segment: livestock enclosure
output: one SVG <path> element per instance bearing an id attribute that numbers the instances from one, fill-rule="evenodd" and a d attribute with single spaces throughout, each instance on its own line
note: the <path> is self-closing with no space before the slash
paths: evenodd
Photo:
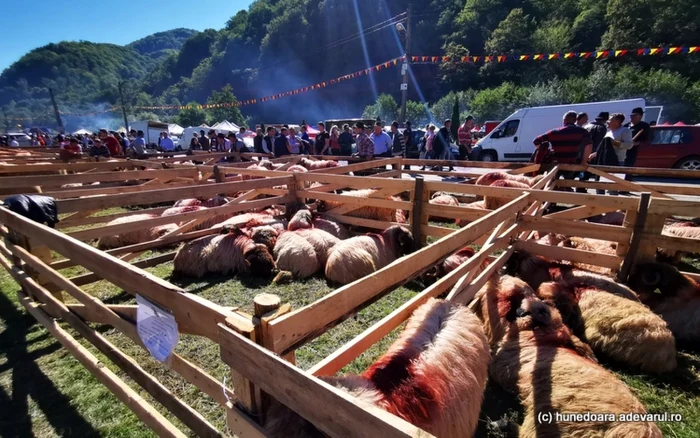
<path id="1" fill-rule="evenodd" d="M 0 246 L 0 262 L 22 287 L 20 302 L 57 340 L 139 417 L 160 436 L 186 436 L 185 432 L 131 386 L 99 362 L 56 317 L 99 350 L 175 418 L 197 436 L 218 436 L 224 433 L 130 356 L 104 336 L 101 326 L 113 327 L 134 343 L 145 348 L 137 330 L 135 304 L 108 304 L 86 290 L 86 286 L 101 281 L 152 301 L 174 317 L 180 334 L 204 338 L 217 345 L 230 374 L 223 382 L 186 355 L 174 353 L 162 364 L 224 409 L 229 430 L 237 436 L 265 436 L 262 426 L 272 396 L 332 436 L 430 436 L 424 431 L 384 411 L 368 406 L 317 378 L 336 374 L 399 327 L 418 307 L 432 297 L 442 296 L 467 306 L 488 279 L 502 267 L 516 250 L 599 267 L 624 281 L 634 264 L 652 259 L 658 247 L 700 254 L 700 241 L 661 234 L 666 216 L 700 217 L 700 203 L 676 199 L 672 195 L 695 195 L 694 187 L 632 183 L 605 172 L 618 170 L 559 165 L 547 170 L 541 180 L 527 190 L 428 180 L 420 175 L 444 176 L 446 172 L 414 170 L 433 162 L 395 158 L 358 163 L 301 173 L 244 169 L 251 163 L 206 164 L 187 168 L 163 169 L 161 161 L 182 159 L 168 158 L 155 161 L 161 169 L 120 171 L 122 177 L 159 180 L 152 186 L 141 184 L 138 190 L 123 192 L 109 188 L 57 190 L 47 193 L 55 198 L 62 220 L 53 230 L 0 207 L 0 231 L 5 241 Z M 409 227 L 420 244 L 415 252 L 369 275 L 295 309 L 274 295 L 260 294 L 250 303 L 234 303 L 240 307 L 252 308 L 252 313 L 207 300 L 145 270 L 173 260 L 172 245 L 221 231 L 219 227 L 196 230 L 198 225 L 213 217 L 273 207 L 281 211 L 296 201 L 335 203 L 323 215 L 350 226 L 379 230 L 398 224 Z M 296 366 L 296 354 L 300 349 L 467 245 L 481 246 L 473 257 L 400 305 L 305 371 Z M 189 197 L 208 197 L 225 193 L 231 200 L 223 206 L 123 224 L 104 224 L 136 212 L 162 213 L 165 204 Z M 571 248 L 545 246 L 531 239 L 533 232 L 565 234 L 617 242 L 616 255 L 607 255 Z M 100 251 L 89 243 L 96 238 L 176 222 L 180 227 L 152 241 Z M 504 205 L 493 211 L 462 206 L 431 205 L 430 200 L 435 192 L 449 193 L 459 198 L 493 197 L 503 199 Z M 370 219 L 352 215 L 365 206 L 405 211 L 405 222 Z M 558 179 L 561 171 L 596 171 L 612 183 L 582 183 Z M 560 191 L 583 184 L 592 189 L 631 191 L 642 194 L 638 197 L 617 197 Z M 538 173 L 540 165 L 470 163 L 475 168 L 501 169 L 516 174 Z M 613 211 L 626 213 L 623 226 L 589 223 L 580 219 Z M 47 179 L 43 186 L 60 188 L 70 176 L 77 183 L 89 182 L 94 171 L 86 174 L 39 176 Z M 13 187 L 22 187 L 36 176 L 7 176 Z M 437 218 L 459 220 L 468 224 L 457 229 L 433 221 Z M 340 190 L 374 190 L 369 197 L 352 197 Z M 478 177 L 480 172 L 448 173 L 466 179 Z M 277 161 L 287 167 L 299 162 L 297 157 Z M 547 208 L 555 204 L 570 207 L 554 213 Z M 73 266 L 85 270 L 74 277 L 67 274 Z M 150 251 L 159 251 L 157 255 L 132 262 Z"/>

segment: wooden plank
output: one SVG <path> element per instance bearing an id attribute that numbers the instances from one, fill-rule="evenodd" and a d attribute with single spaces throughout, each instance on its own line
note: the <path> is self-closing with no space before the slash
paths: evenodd
<path id="1" fill-rule="evenodd" d="M 4 166 L 0 165 L 0 174 L 23 173 L 29 172 L 34 173 L 66 171 L 69 172 L 84 172 L 91 169 L 107 170 L 112 170 L 120 168 L 134 169 L 134 164 L 125 161 L 105 162 L 96 162 L 73 163 L 30 164 L 11 166 Z"/>
<path id="2" fill-rule="evenodd" d="M 522 175 L 528 173 L 535 173 L 539 172 L 541 168 L 541 164 L 535 164 L 531 165 L 527 165 L 524 167 L 508 170 L 507 173 L 515 175 Z"/>
<path id="3" fill-rule="evenodd" d="M 656 236 L 646 235 L 642 238 L 645 245 L 661 248 L 673 251 L 681 251 L 695 254 L 700 253 L 700 240 L 696 239 L 664 235 Z"/>
<path id="4" fill-rule="evenodd" d="M 446 166 L 461 167 L 482 168 L 493 169 L 495 172 L 503 169 L 515 169 L 527 166 L 529 163 L 521 164 L 523 163 L 495 162 L 463 161 L 431 160 L 409 159 L 403 159 L 403 164 L 417 166 Z"/>
<path id="5" fill-rule="evenodd" d="M 121 306 L 107 306 L 98 299 L 90 295 L 66 279 L 57 272 L 44 264 L 38 259 L 21 248 L 10 245 L 12 249 L 12 254 L 16 254 L 29 265 L 49 278 L 60 288 L 68 293 L 85 306 L 90 313 L 101 323 L 113 326 L 138 345 L 145 349 L 137 332 L 135 322 L 135 305 L 133 310 L 133 314 L 129 313 L 131 321 L 127 321 L 117 308 Z M 191 363 L 174 352 L 166 365 L 222 405 L 226 403 L 226 397 L 223 392 L 221 383 L 197 366 Z M 252 321 L 245 325 L 246 320 L 236 313 L 237 319 L 234 323 L 240 332 L 248 331 L 252 333 L 253 329 Z M 177 324 L 181 331 L 186 333 L 194 331 L 184 324 Z M 0 242 L 0 251 L 7 252 L 6 248 Z M 232 396 L 229 390 L 224 390 L 229 392 L 228 397 Z M 228 311 L 233 312 L 229 307 Z"/>
<path id="6" fill-rule="evenodd" d="M 137 193 L 162 189 L 171 188 L 192 186 L 199 183 L 194 180 L 187 182 L 182 182 L 163 184 L 144 185 L 108 187 L 94 186 L 94 188 L 84 189 L 66 189 L 58 192 L 46 191 L 42 194 L 59 199 L 70 199 L 92 197 L 107 195 L 123 194 L 130 193 Z M 88 188 L 93 186 L 84 186 Z"/>
<path id="7" fill-rule="evenodd" d="M 326 201 L 339 202 L 356 205 L 356 206 L 363 207 L 367 206 L 384 208 L 410 210 L 412 207 L 412 203 L 405 201 L 396 201 L 389 199 L 380 199 L 372 197 L 367 198 L 363 197 L 356 197 L 347 195 L 326 193 L 315 192 L 299 189 L 297 193 L 299 197 L 309 198 L 313 198 Z M 331 210 L 327 213 L 337 214 Z M 395 190 L 389 189 L 393 192 Z"/>
<path id="8" fill-rule="evenodd" d="M 388 179 L 384 178 L 364 177 L 359 178 L 351 176 L 340 175 L 314 174 L 308 173 L 294 173 L 293 176 L 297 182 L 305 182 L 305 181 L 331 184 L 354 189 L 370 189 L 374 188 L 387 189 L 396 189 L 396 192 L 409 191 L 413 188 L 413 181 L 409 180 Z"/>
<path id="9" fill-rule="evenodd" d="M 552 219 L 569 220 L 576 220 L 583 219 L 617 210 L 615 207 L 601 207 L 585 205 L 572 208 L 566 210 L 545 215 L 544 217 Z"/>
<path id="10" fill-rule="evenodd" d="M 467 220 L 472 221 L 488 215 L 492 211 L 490 210 L 459 206 L 437 205 L 426 203 L 423 204 L 423 211 L 432 217 L 442 217 L 454 219 Z"/>
<path id="11" fill-rule="evenodd" d="M 634 227 L 638 217 L 638 209 L 630 209 L 626 210 L 625 215 L 623 221 L 623 225 L 630 233 L 630 237 L 618 242 L 618 246 L 615 253 L 619 256 L 625 257 L 629 250 L 632 236 L 634 232 Z M 642 199 L 640 199 L 640 203 L 644 198 L 644 194 L 642 194 Z M 643 202 L 648 204 L 648 200 Z"/>
<path id="12" fill-rule="evenodd" d="M 227 426 L 236 437 L 243 438 L 266 438 L 267 436 L 264 429 L 257 424 L 242 410 L 232 403 L 228 402 L 226 404 L 226 420 Z"/>
<path id="13" fill-rule="evenodd" d="M 626 174 L 644 176 L 652 176 L 674 178 L 699 178 L 700 176 L 698 170 L 665 169 L 657 168 L 620 167 L 614 166 L 586 166 L 565 164 L 567 165 L 560 165 L 562 170 L 581 171 L 586 171 L 592 168 L 594 168 L 604 172 L 611 173 Z"/>
<path id="14" fill-rule="evenodd" d="M 259 346 L 220 324 L 221 354 L 223 360 L 280 402 L 294 410 L 330 436 L 363 438 L 372 436 L 391 437 L 426 437 L 430 435 L 385 411 L 360 401 L 348 394 L 302 371 L 278 357 L 263 347 Z"/>
<path id="15" fill-rule="evenodd" d="M 496 240 L 489 245 L 485 245 L 471 258 L 451 272 L 406 302 L 398 308 L 312 367 L 308 372 L 316 376 L 332 376 L 353 361 L 373 345 L 393 331 L 417 309 L 431 298 L 437 297 L 447 292 L 458 280 L 469 272 L 481 265 L 486 257 L 493 252 L 506 248 L 510 242 L 509 232 L 511 233 L 517 228 L 517 224 L 503 234 L 507 236 Z"/>
<path id="16" fill-rule="evenodd" d="M 81 218 L 75 218 L 63 219 L 55 226 L 60 229 L 100 223 L 106 223 L 118 218 L 139 214 L 155 214 L 159 215 L 170 207 L 157 207 L 159 208 L 146 209 L 135 211 L 129 211 L 107 215 L 101 216 L 96 216 Z M 90 211 L 95 213 L 95 210 Z"/>
<path id="17" fill-rule="evenodd" d="M 566 260 L 594 265 L 617 270 L 624 259 L 615 255 L 602 254 L 570 248 L 556 246 L 552 246 L 539 244 L 533 241 L 526 241 L 520 240 L 514 245 L 517 250 L 525 251 L 535 255 L 541 255 L 556 260 Z"/>
<path id="18" fill-rule="evenodd" d="M 132 266 L 144 269 L 150 267 L 156 266 L 173 260 L 177 252 L 175 251 L 170 253 L 158 255 L 132 264 Z M 103 279 L 98 275 L 94 273 L 87 273 L 68 279 L 78 286 L 89 284 Z M 124 258 L 121 259 L 128 262 Z"/>
<path id="19" fill-rule="evenodd" d="M 667 194 L 681 195 L 700 196 L 700 187 L 696 187 L 684 185 L 664 184 L 657 184 L 641 182 L 633 182 L 636 184 L 643 190 L 653 190 Z M 582 187 L 593 189 L 608 190 L 626 190 L 616 183 L 606 182 L 580 181 L 562 180 L 557 184 L 561 187 L 571 187 L 575 188 Z"/>
<path id="20" fill-rule="evenodd" d="M 36 320 L 41 324 L 80 362 L 142 421 L 162 437 L 174 437 L 185 438 L 186 436 L 126 384 L 115 374 L 107 368 L 93 355 L 63 329 L 24 294 L 19 292 L 19 301 Z"/>
<path id="21" fill-rule="evenodd" d="M 564 234 L 570 236 L 585 237 L 620 242 L 627 241 L 631 238 L 632 230 L 618 226 L 598 224 L 581 221 L 576 221 L 557 219 L 552 219 L 547 217 L 523 216 L 520 223 L 527 229 L 547 233 L 555 233 Z"/>
<path id="22" fill-rule="evenodd" d="M 492 277 L 503 267 L 515 250 L 515 246 L 510 246 L 506 251 L 499 256 L 485 268 L 471 284 L 460 293 L 453 298 L 453 302 L 467 306 L 474 298 L 476 294 L 491 277 Z"/>
<path id="23" fill-rule="evenodd" d="M 421 233 L 427 236 L 431 236 L 441 238 L 448 236 L 457 230 L 445 227 L 426 225 L 421 225 L 420 227 Z"/>
<path id="24" fill-rule="evenodd" d="M 673 200 L 653 199 L 649 208 L 649 214 L 665 214 L 668 216 L 673 215 L 687 217 L 700 217 L 700 203 L 696 201 Z"/>
<path id="25" fill-rule="evenodd" d="M 33 236 L 55 251 L 65 256 L 132 294 L 140 293 L 172 311 L 177 321 L 197 328 L 198 333 L 215 341 L 219 338 L 216 323 L 222 322 L 231 314 L 219 306 L 193 294 L 188 294 L 183 290 L 149 273 L 134 267 L 89 245 L 70 238 L 55 230 L 39 224 L 5 209 L 0 209 L 0 221 L 23 234 Z"/>
<path id="26" fill-rule="evenodd" d="M 126 223 L 107 225 L 101 227 L 67 233 L 69 237 L 80 240 L 90 240 L 106 236 L 116 235 L 136 230 L 154 227 L 160 225 L 178 223 L 201 218 L 211 218 L 219 215 L 230 214 L 267 207 L 273 204 L 283 204 L 292 200 L 290 196 L 284 196 L 269 198 L 237 204 L 233 204 L 202 210 L 187 212 L 169 216 L 145 219 Z"/>
<path id="27" fill-rule="evenodd" d="M 383 167 L 385 168 L 390 165 L 396 165 L 400 164 L 400 160 L 395 158 L 382 158 L 346 165 L 348 166 L 340 166 L 332 168 L 319 169 L 307 172 L 311 174 L 347 174 L 347 173 Z"/>
<path id="28" fill-rule="evenodd" d="M 597 195 L 578 193 L 574 193 L 555 191 L 549 191 L 533 190 L 531 192 L 533 200 L 546 201 L 564 204 L 593 206 L 600 207 L 611 207 L 617 209 L 621 209 L 636 208 L 638 201 L 636 198 L 632 198 L 620 196 L 613 196 Z"/>
<path id="29" fill-rule="evenodd" d="M 412 228 L 412 233 L 416 243 L 417 249 L 420 248 L 420 244 L 422 240 L 422 229 L 421 231 L 422 223 L 421 221 L 423 205 L 424 183 L 424 178 L 418 175 L 415 179 L 415 186 L 412 193 L 413 197 L 412 201 L 413 205 L 411 209 L 410 223 Z"/>
<path id="30" fill-rule="evenodd" d="M 259 179 L 239 182 L 216 184 L 195 185 L 178 188 L 172 188 L 141 192 L 83 199 L 59 200 L 57 205 L 60 212 L 66 213 L 88 209 L 103 209 L 128 205 L 135 205 L 150 204 L 189 198 L 210 197 L 222 193 L 230 193 L 261 188 L 271 188 L 278 185 L 284 185 L 290 182 L 294 177 L 292 174 L 278 178 Z"/>
<path id="31" fill-rule="evenodd" d="M 337 198 L 345 204 L 333 208 L 325 213 L 331 215 L 345 215 L 353 211 L 355 211 L 366 205 L 355 202 L 356 203 L 345 203 L 342 198 Z M 388 188 L 384 188 L 375 191 L 374 193 L 370 194 L 369 198 L 373 198 L 373 203 L 375 199 L 382 202 L 381 208 L 385 205 L 386 198 L 394 195 L 398 192 L 394 189 Z M 336 196 L 343 196 L 347 199 L 350 195 L 333 195 Z M 322 199 L 315 195 L 314 195 L 315 199 Z M 354 198 L 357 199 L 368 199 L 366 198 Z M 325 194 L 321 195 L 325 197 Z M 396 207 L 400 209 L 402 207 Z"/>
<path id="32" fill-rule="evenodd" d="M 590 167 L 589 172 L 599 176 L 610 180 L 632 191 L 641 192 L 648 191 L 643 188 L 634 183 L 618 177 L 609 173 L 603 171 L 594 167 Z M 672 199 L 671 197 L 664 194 L 660 192 L 655 190 L 651 190 L 652 196 L 668 199 Z"/>
<path id="33" fill-rule="evenodd" d="M 198 175 L 198 170 L 192 169 L 155 170 L 149 171 L 139 171 L 105 172 L 84 174 L 56 175 L 28 176 L 16 176 L 9 179 L 2 179 L 3 186 L 7 188 L 34 186 L 59 186 L 74 183 L 81 183 L 104 182 L 161 178 L 184 176 L 194 178 Z"/>
<path id="34" fill-rule="evenodd" d="M 529 195 L 525 194 L 501 208 L 442 239 L 433 244 L 394 262 L 370 275 L 339 288 L 316 302 L 295 311 L 272 322 L 271 326 L 276 344 L 273 351 L 280 353 L 290 351 L 314 338 L 325 331 L 327 327 L 334 325 L 348 317 L 358 308 L 382 292 L 408 281 L 449 253 L 454 252 L 493 228 L 493 223 L 498 223 L 515 214 L 529 203 Z"/>

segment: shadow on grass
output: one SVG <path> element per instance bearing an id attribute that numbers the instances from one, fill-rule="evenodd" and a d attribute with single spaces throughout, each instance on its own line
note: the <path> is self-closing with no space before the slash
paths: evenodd
<path id="1" fill-rule="evenodd" d="M 678 391 L 698 396 L 700 396 L 700 378 L 692 370 L 700 370 L 700 356 L 688 350 L 684 351 L 679 349 L 677 356 L 678 367 L 674 372 L 663 374 L 647 374 L 640 372 L 630 372 L 630 370 L 619 365 L 611 363 L 600 363 L 607 368 L 626 375 L 642 378 L 643 381 L 655 387 L 662 388 L 666 386 L 670 387 Z"/>
<path id="2" fill-rule="evenodd" d="M 68 437 L 98 437 L 99 433 L 78 412 L 71 403 L 71 399 L 59 391 L 48 377 L 34 361 L 45 354 L 49 354 L 60 348 L 60 344 L 56 341 L 45 347 L 33 352 L 28 352 L 28 347 L 31 343 L 40 342 L 46 338 L 42 335 L 28 342 L 27 335 L 36 323 L 32 317 L 19 311 L 14 303 L 9 300 L 5 294 L 0 293 L 0 318 L 5 322 L 6 328 L 0 335 L 0 348 L 6 356 L 7 362 L 1 371 L 12 367 L 12 385 L 10 394 L 0 389 L 0 429 L 2 436 L 34 437 L 29 406 L 29 396 L 35 402 L 59 436 Z"/>
<path id="3" fill-rule="evenodd" d="M 489 380 L 486 387 L 477 430 L 474 438 L 495 437 L 504 438 L 510 436 L 510 434 L 494 426 L 493 423 L 498 421 L 507 422 L 521 423 L 523 415 L 522 407 L 516 396 L 504 390 L 497 384 L 491 380 Z"/>

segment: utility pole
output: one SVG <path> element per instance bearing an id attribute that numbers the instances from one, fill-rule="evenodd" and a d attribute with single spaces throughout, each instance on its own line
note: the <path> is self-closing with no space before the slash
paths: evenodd
<path id="1" fill-rule="evenodd" d="M 65 133 L 65 129 L 62 121 L 58 107 L 52 88 L 49 88 L 49 91 L 52 104 L 54 111 L 55 117 L 58 125 L 59 131 L 61 134 Z"/>
<path id="2" fill-rule="evenodd" d="M 11 130 L 9 117 L 8 116 L 7 111 L 4 107 L 3 110 L 4 118 L 5 122 L 5 126 L 6 132 L 9 132 Z"/>
<path id="3" fill-rule="evenodd" d="M 122 81 L 119 81 L 118 86 L 120 97 L 122 110 L 123 114 L 124 122 L 125 123 L 124 127 L 128 134 L 129 130 L 129 127 L 126 109 L 122 87 L 123 84 Z"/>
<path id="4" fill-rule="evenodd" d="M 406 119 L 407 94 L 408 90 L 408 80 L 409 76 L 408 71 L 410 59 L 411 40 L 412 28 L 412 6 L 409 1 L 407 12 L 406 30 L 405 53 L 405 60 L 402 66 L 402 82 L 401 89 L 402 93 L 401 102 L 401 110 L 400 123 L 404 123 Z"/>

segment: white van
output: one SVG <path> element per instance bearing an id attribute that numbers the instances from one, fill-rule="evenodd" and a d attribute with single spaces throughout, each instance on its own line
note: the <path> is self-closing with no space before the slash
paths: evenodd
<path id="1" fill-rule="evenodd" d="M 520 109 L 501 122 L 494 130 L 485 137 L 478 141 L 472 152 L 471 156 L 481 161 L 528 161 L 535 149 L 533 141 L 536 137 L 554 128 L 562 126 L 563 115 L 568 111 L 587 112 L 591 123 L 600 112 L 617 113 L 624 113 L 627 122 L 632 110 L 637 107 L 645 108 L 645 102 L 642 98 L 625 100 L 548 106 Z"/>
<path id="2" fill-rule="evenodd" d="M 166 123 L 151 121 L 137 121 L 130 124 L 130 129 L 144 132 L 144 137 L 147 147 L 158 144 L 159 137 L 162 132 L 168 132 L 170 126 Z M 175 138 L 173 138 L 174 144 L 175 142 Z"/>

